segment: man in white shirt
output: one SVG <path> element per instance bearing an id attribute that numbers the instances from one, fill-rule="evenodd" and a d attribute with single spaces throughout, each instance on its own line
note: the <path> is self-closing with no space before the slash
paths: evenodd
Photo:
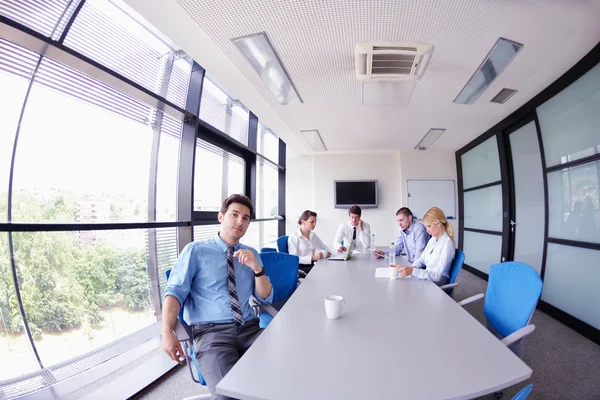
<path id="1" fill-rule="evenodd" d="M 339 252 L 345 252 L 351 241 L 355 241 L 355 248 L 359 251 L 363 252 L 370 248 L 371 242 L 370 225 L 361 219 L 361 208 L 355 204 L 348 210 L 349 220 L 339 226 L 333 244 L 333 248 Z"/>

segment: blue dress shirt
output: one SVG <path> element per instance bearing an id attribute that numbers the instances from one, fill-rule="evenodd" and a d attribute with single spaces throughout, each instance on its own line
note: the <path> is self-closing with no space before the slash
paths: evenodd
<path id="1" fill-rule="evenodd" d="M 403 249 L 405 249 L 408 260 L 411 263 L 418 259 L 425 248 L 428 242 L 431 237 L 423 224 L 414 220 L 410 227 L 406 230 L 401 230 L 396 243 L 396 255 L 400 255 Z"/>
<path id="2" fill-rule="evenodd" d="M 212 238 L 190 243 L 182 251 L 172 270 L 163 297 L 172 296 L 178 300 L 180 304 L 184 304 L 184 320 L 189 325 L 207 323 L 222 323 L 233 322 L 228 285 L 227 244 L 217 235 Z M 250 296 L 253 295 L 260 303 L 271 303 L 273 298 L 273 287 L 267 299 L 260 298 L 255 292 L 255 279 L 253 269 L 241 263 L 234 256 L 234 266 L 238 298 L 243 316 L 245 321 L 257 318 L 249 303 Z M 256 250 L 248 246 L 239 243 L 234 246 L 234 251 L 241 249 L 247 249 L 252 250 L 258 262 L 262 265 L 260 257 Z"/>

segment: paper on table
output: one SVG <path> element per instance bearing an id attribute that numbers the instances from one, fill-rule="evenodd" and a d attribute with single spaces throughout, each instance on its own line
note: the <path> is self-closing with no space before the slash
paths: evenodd
<path id="1" fill-rule="evenodd" d="M 388 278 L 389 280 L 389 267 L 383 267 L 379 268 L 376 268 L 375 273 L 375 277 L 378 278 Z M 401 279 L 410 278 L 410 276 L 402 278 L 398 277 L 398 279 Z"/>

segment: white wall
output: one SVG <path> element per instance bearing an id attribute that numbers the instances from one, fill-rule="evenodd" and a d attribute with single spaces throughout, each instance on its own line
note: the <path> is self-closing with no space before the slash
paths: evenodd
<path id="1" fill-rule="evenodd" d="M 302 211 L 308 209 L 313 210 L 313 193 L 314 189 L 313 172 L 313 156 L 300 156 L 288 147 L 286 150 L 286 214 L 286 235 L 292 233 L 298 228 L 297 221 Z"/>
<path id="2" fill-rule="evenodd" d="M 456 219 L 450 221 L 455 233 L 455 239 L 458 240 L 458 202 L 457 173 L 456 168 L 455 153 L 448 152 L 416 151 L 406 151 L 400 153 L 401 167 L 402 193 L 402 198 L 403 204 L 407 204 L 407 180 L 431 180 L 438 179 L 442 180 L 447 179 L 455 181 L 455 199 L 456 209 L 452 215 L 456 215 Z M 443 210 L 449 214 L 450 211 Z"/>
<path id="3" fill-rule="evenodd" d="M 410 151 L 404 152 L 387 152 L 347 154 L 321 154 L 310 156 L 299 156 L 288 150 L 286 181 L 286 210 L 287 218 L 286 231 L 288 235 L 298 229 L 297 220 L 302 211 L 309 209 L 318 213 L 318 220 L 316 232 L 327 245 L 331 246 L 337 227 L 348 218 L 347 210 L 334 208 L 334 181 L 349 179 L 378 179 L 379 208 L 363 210 L 363 219 L 371 225 L 372 233 L 375 233 L 377 246 L 388 245 L 397 238 L 399 229 L 395 220 L 395 213 L 401 207 L 407 205 L 407 179 L 449 179 L 457 181 L 455 154 L 451 152 Z M 450 221 L 458 238 L 458 221 Z"/>

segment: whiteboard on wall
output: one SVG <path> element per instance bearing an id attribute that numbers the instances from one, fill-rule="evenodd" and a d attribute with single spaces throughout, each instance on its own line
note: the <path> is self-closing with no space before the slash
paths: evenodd
<path id="1" fill-rule="evenodd" d="M 432 207 L 439 207 L 446 215 L 447 220 L 456 218 L 455 191 L 455 180 L 407 180 L 407 187 L 408 207 L 417 218 L 422 219 L 427 210 Z"/>

